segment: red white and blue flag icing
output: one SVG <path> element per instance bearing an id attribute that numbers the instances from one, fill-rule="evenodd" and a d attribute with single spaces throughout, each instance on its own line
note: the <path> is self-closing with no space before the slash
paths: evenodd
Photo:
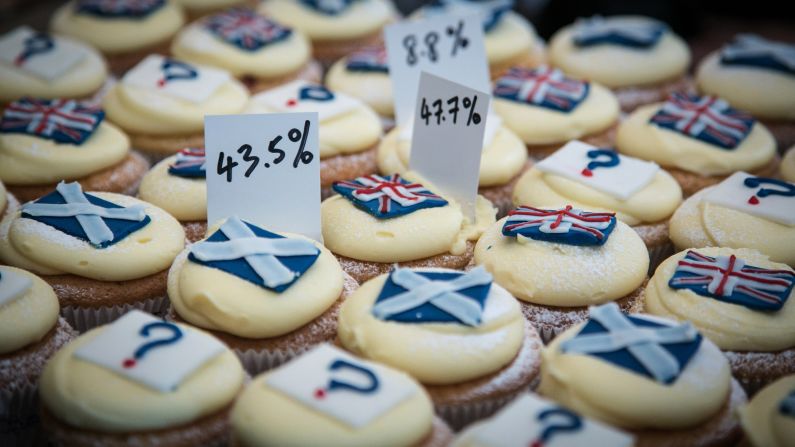
<path id="1" fill-rule="evenodd" d="M 505 13 L 511 10 L 514 4 L 514 0 L 431 0 L 425 8 L 426 13 L 430 14 L 441 15 L 457 14 L 464 15 L 474 13 L 480 14 L 484 31 L 489 32 L 493 30 L 500 22 Z"/>
<path id="2" fill-rule="evenodd" d="M 409 182 L 397 174 L 385 177 L 374 174 L 357 178 L 351 181 L 339 181 L 334 183 L 332 189 L 347 199 L 357 207 L 379 219 L 385 219 L 397 217 L 409 214 L 420 209 L 446 206 L 449 202 L 425 188 L 422 184 Z"/>
<path id="3" fill-rule="evenodd" d="M 492 282 L 492 276 L 481 266 L 468 272 L 436 271 L 418 271 L 402 268 L 394 269 L 387 278 L 372 308 L 372 313 L 377 319 L 407 323 L 454 323 L 469 326 L 481 325 L 483 312 Z"/>
<path id="4" fill-rule="evenodd" d="M 169 166 L 168 173 L 176 176 L 190 178 L 206 178 L 206 160 L 204 148 L 186 148 L 177 153 L 175 162 Z"/>
<path id="5" fill-rule="evenodd" d="M 150 223 L 151 219 L 146 213 L 143 205 L 124 207 L 83 192 L 80 184 L 76 182 L 69 183 L 59 182 L 55 191 L 23 206 L 21 217 L 32 219 L 52 227 L 64 233 L 87 242 L 96 248 L 106 248 L 119 242 Z"/>
<path id="6" fill-rule="evenodd" d="M 690 323 L 678 324 L 663 323 L 664 320 L 638 315 L 624 316 L 614 302 L 590 308 L 590 318 L 576 336 L 561 343 L 560 347 L 563 353 L 589 355 L 664 384 L 671 384 L 675 382 L 700 347 L 702 337 Z"/>
<path id="7" fill-rule="evenodd" d="M 686 289 L 702 296 L 733 304 L 741 305 L 753 310 L 764 311 L 779 311 L 788 299 L 795 284 L 795 271 L 789 269 L 775 270 L 747 265 L 744 260 L 733 255 L 710 257 L 691 250 L 679 261 L 674 274 L 669 281 L 669 287 L 676 289 Z"/>
<path id="8" fill-rule="evenodd" d="M 9 104 L 4 110 L 0 124 L 0 133 L 21 133 L 55 141 L 61 143 L 79 145 L 86 141 L 100 124 L 105 116 L 102 110 L 74 100 L 56 99 L 52 100 L 28 98 L 23 98 Z"/>
<path id="9" fill-rule="evenodd" d="M 268 18 L 262 16 L 249 9 L 236 8 L 210 16 L 204 20 L 203 26 L 214 35 L 227 43 L 234 45 L 243 50 L 250 51 L 256 51 L 268 45 L 282 41 L 289 37 L 293 33 L 291 29 L 283 26 Z"/>
<path id="10" fill-rule="evenodd" d="M 509 212 L 502 229 L 503 235 L 513 237 L 523 236 L 536 240 L 579 246 L 594 246 L 603 245 L 616 226 L 616 218 L 614 213 L 604 213 L 581 211 L 568 205 L 564 208 L 552 210 L 523 206 Z"/>
<path id="11" fill-rule="evenodd" d="M 740 34 L 728 45 L 722 49 L 720 56 L 721 64 L 726 65 L 753 67 L 778 71 L 790 75 L 795 75 L 795 45 L 768 40 L 754 34 Z"/>
<path id="12" fill-rule="evenodd" d="M 360 0 L 299 0 L 306 6 L 320 13 L 327 15 L 338 15 L 344 12 L 355 2 Z"/>
<path id="13" fill-rule="evenodd" d="M 731 108 L 727 102 L 714 96 L 702 96 L 673 93 L 659 110 L 652 117 L 649 122 L 658 126 L 727 150 L 735 149 L 748 135 L 751 131 L 755 121 L 749 114 Z"/>
<path id="14" fill-rule="evenodd" d="M 589 83 L 566 77 L 560 69 L 544 66 L 532 69 L 514 67 L 497 80 L 493 91 L 494 95 L 500 98 L 568 113 L 575 109 L 589 95 Z"/>
<path id="15" fill-rule="evenodd" d="M 204 241 L 194 244 L 190 251 L 188 259 L 193 262 L 223 271 L 264 288 L 280 293 L 289 288 L 314 264 L 321 251 L 311 242 L 305 239 L 289 238 L 273 233 L 233 216 L 228 219 L 219 229 Z"/>
<path id="16" fill-rule="evenodd" d="M 361 72 L 374 72 L 387 73 L 389 72 L 386 48 L 382 45 L 380 46 L 366 47 L 358 50 L 349 55 L 346 61 L 346 69 L 350 71 Z"/>
<path id="17" fill-rule="evenodd" d="M 77 0 L 75 7 L 78 13 L 88 14 L 101 17 L 116 18 L 143 18 L 147 16 L 161 8 L 165 5 L 165 0 Z"/>
<path id="18" fill-rule="evenodd" d="M 605 44 L 623 46 L 631 48 L 649 48 L 655 46 L 668 28 L 662 23 L 651 20 L 630 20 L 610 18 L 606 18 L 599 16 L 594 16 L 586 19 L 582 19 L 577 22 L 573 31 L 573 41 L 576 46 L 586 47 Z"/>
<path id="19" fill-rule="evenodd" d="M 782 399 L 779 405 L 779 412 L 784 415 L 795 418 L 795 390 L 793 390 L 783 399 Z"/>

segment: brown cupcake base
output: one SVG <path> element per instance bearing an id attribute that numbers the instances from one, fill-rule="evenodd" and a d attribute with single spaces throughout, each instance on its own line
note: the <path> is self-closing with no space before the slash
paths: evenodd
<path id="1" fill-rule="evenodd" d="M 681 77 L 658 84 L 647 86 L 624 87 L 613 89 L 623 112 L 629 113 L 638 107 L 644 105 L 663 101 L 673 92 L 692 93 L 696 93 L 695 83 L 690 76 L 681 76 Z"/>
<path id="2" fill-rule="evenodd" d="M 166 41 L 152 45 L 142 49 L 122 53 L 110 54 L 103 54 L 108 63 L 109 70 L 114 74 L 120 77 L 136 65 L 147 56 L 151 54 L 157 54 L 166 55 L 170 54 L 171 41 L 172 39 L 170 36 Z"/>
<path id="3" fill-rule="evenodd" d="M 655 223 L 638 225 L 632 227 L 641 238 L 646 246 L 649 252 L 650 261 L 649 266 L 649 273 L 652 274 L 660 263 L 673 254 L 675 250 L 673 245 L 669 238 L 669 227 L 668 220 Z"/>
<path id="4" fill-rule="evenodd" d="M 539 42 L 530 51 L 518 55 L 508 60 L 498 63 L 490 64 L 489 66 L 491 79 L 494 80 L 496 79 L 505 73 L 510 69 L 515 67 L 520 68 L 534 68 L 547 62 L 546 54 L 544 46 Z"/>
<path id="5" fill-rule="evenodd" d="M 314 60 L 310 60 L 304 66 L 293 72 L 281 76 L 266 78 L 260 78 L 249 75 L 242 76 L 240 80 L 249 90 L 252 95 L 259 92 L 268 90 L 289 82 L 296 80 L 303 80 L 314 83 L 321 83 L 323 75 L 323 68 L 320 63 Z"/>
<path id="6" fill-rule="evenodd" d="M 482 187 L 478 188 L 478 193 L 490 201 L 497 210 L 496 218 L 499 219 L 508 214 L 508 212 L 514 208 L 512 196 L 515 186 L 522 174 L 528 170 L 534 165 L 533 161 L 529 160 L 526 164 L 524 168 L 505 184 L 501 185 Z"/>
<path id="7" fill-rule="evenodd" d="M 678 168 L 666 167 L 664 169 L 677 181 L 682 189 L 684 198 L 686 198 L 705 188 L 715 185 L 726 179 L 730 175 L 722 175 L 706 176 L 687 171 Z M 777 154 L 765 165 L 755 170 L 749 172 L 755 176 L 770 177 L 774 177 L 778 171 L 778 167 L 781 160 Z"/>
<path id="8" fill-rule="evenodd" d="M 748 394 L 752 396 L 767 385 L 784 376 L 795 374 L 795 348 L 775 352 L 749 352 L 725 351 L 731 367 L 733 376 L 738 380 Z"/>
<path id="9" fill-rule="evenodd" d="M 615 138 L 618 126 L 618 121 L 611 126 L 601 132 L 581 137 L 579 140 L 592 145 L 602 148 L 615 148 Z M 568 141 L 549 144 L 526 144 L 529 156 L 532 160 L 539 161 L 552 154 L 565 145 Z"/>
<path id="10" fill-rule="evenodd" d="M 185 232 L 187 242 L 193 243 L 198 241 L 204 238 L 206 234 L 208 225 L 206 221 L 187 221 L 181 223 Z"/>
<path id="11" fill-rule="evenodd" d="M 363 47 L 383 45 L 383 34 L 381 29 L 377 31 L 354 39 L 338 40 L 312 40 L 312 55 L 326 68 L 330 67 L 337 60 Z"/>
<path id="12" fill-rule="evenodd" d="M 321 190 L 321 196 L 323 200 L 335 194 L 331 187 L 334 182 L 353 179 L 378 172 L 377 161 L 377 150 L 378 142 L 371 147 L 358 153 L 337 155 L 320 160 Z"/>
<path id="13" fill-rule="evenodd" d="M 185 148 L 194 147 L 204 147 L 204 135 L 202 130 L 199 133 L 187 135 L 155 135 L 137 134 L 128 132 L 132 146 L 148 159 L 151 164 L 153 165 L 166 158 L 175 154 Z"/>
<path id="14" fill-rule="evenodd" d="M 795 145 L 795 121 L 771 120 L 761 119 L 762 124 L 773 134 L 778 146 L 778 151 L 782 156 L 787 150 L 787 149 Z"/>

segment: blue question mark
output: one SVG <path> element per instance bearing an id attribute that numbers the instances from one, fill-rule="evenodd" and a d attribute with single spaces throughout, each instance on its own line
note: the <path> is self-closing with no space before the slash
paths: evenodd
<path id="1" fill-rule="evenodd" d="M 349 390 L 357 393 L 368 394 L 376 391 L 380 385 L 378 377 L 370 370 L 362 366 L 351 363 L 341 359 L 337 359 L 328 366 L 328 371 L 336 371 L 342 369 L 348 369 L 360 374 L 363 378 L 367 380 L 367 384 L 362 386 L 355 385 L 333 379 L 330 380 L 328 385 L 325 389 L 321 388 L 316 389 L 314 394 L 316 399 L 321 399 L 325 398 L 326 394 L 333 391 L 342 390 Z"/>
<path id="2" fill-rule="evenodd" d="M 34 55 L 51 51 L 55 45 L 51 36 L 43 33 L 36 33 L 25 39 L 23 43 L 24 47 L 23 51 L 16 57 L 14 62 L 16 66 L 20 66 L 24 64 L 27 59 Z"/>
<path id="3" fill-rule="evenodd" d="M 608 149 L 595 149 L 587 152 L 587 157 L 595 161 L 588 162 L 587 167 L 580 172 L 584 176 L 589 177 L 593 176 L 593 170 L 600 168 L 608 168 L 617 166 L 620 162 L 619 156 L 615 151 Z M 602 161 L 596 160 L 601 157 L 608 157 Z"/>
<path id="4" fill-rule="evenodd" d="M 141 345 L 134 353 L 132 358 L 125 359 L 123 363 L 123 368 L 131 368 L 135 366 L 140 359 L 146 355 L 146 353 L 155 348 L 172 344 L 183 338 L 183 334 L 180 328 L 174 324 L 162 321 L 157 321 L 146 324 L 140 329 L 139 334 L 144 337 L 149 337 L 151 330 L 156 329 L 165 329 L 171 333 L 171 337 L 153 340 Z"/>
<path id="5" fill-rule="evenodd" d="M 195 79 L 199 76 L 197 70 L 192 66 L 188 64 L 171 59 L 165 59 L 161 65 L 161 70 L 164 75 L 158 82 L 158 87 L 163 87 L 168 81 L 184 79 L 185 80 Z"/>
<path id="6" fill-rule="evenodd" d="M 789 197 L 795 196 L 795 184 L 790 183 L 782 180 L 760 177 L 749 177 L 744 180 L 744 185 L 750 188 L 756 188 L 764 184 L 768 184 L 782 187 L 784 190 L 765 188 L 760 189 L 748 199 L 748 203 L 752 205 L 758 205 L 760 202 L 759 198 L 762 198 L 774 195 Z"/>
<path id="7" fill-rule="evenodd" d="M 574 413 L 563 408 L 556 407 L 546 409 L 540 412 L 536 418 L 544 427 L 539 437 L 532 443 L 530 447 L 542 447 L 557 433 L 571 432 L 580 430 L 583 424 L 581 418 Z M 547 419 L 556 417 L 563 420 L 557 423 L 548 423 Z"/>

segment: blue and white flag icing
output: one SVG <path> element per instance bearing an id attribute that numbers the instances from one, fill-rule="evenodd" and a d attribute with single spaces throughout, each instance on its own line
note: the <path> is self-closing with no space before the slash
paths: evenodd
<path id="1" fill-rule="evenodd" d="M 641 49 L 649 48 L 655 46 L 667 29 L 666 25 L 655 20 L 630 18 L 593 16 L 589 18 L 577 20 L 573 32 L 573 41 L 576 46 L 587 47 L 606 44 Z"/>
<path id="2" fill-rule="evenodd" d="M 75 4 L 75 9 L 77 13 L 91 15 L 106 18 L 130 18 L 141 19 L 145 18 L 154 12 L 165 6 L 166 0 L 77 0 Z"/>
<path id="3" fill-rule="evenodd" d="M 720 54 L 720 60 L 723 65 L 751 67 L 774 70 L 789 75 L 795 75 L 795 45 L 768 40 L 753 34 L 739 34 L 730 44 L 723 48 Z"/>

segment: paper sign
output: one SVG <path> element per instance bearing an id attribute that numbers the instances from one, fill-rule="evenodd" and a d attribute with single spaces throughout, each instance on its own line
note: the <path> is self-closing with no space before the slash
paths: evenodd
<path id="1" fill-rule="evenodd" d="M 416 98 L 410 92 L 417 91 L 421 71 L 425 71 L 483 92 L 490 91 L 489 69 L 486 56 L 482 24 L 480 15 L 475 13 L 465 16 L 451 14 L 421 20 L 402 22 L 387 26 L 384 32 L 388 58 L 389 71 L 394 91 L 403 93 L 395 95 L 395 111 L 398 126 L 403 126 L 412 121 Z"/>
<path id="2" fill-rule="evenodd" d="M 502 125 L 502 120 L 500 116 L 490 110 L 486 122 L 484 133 L 483 146 L 483 150 L 485 150 L 492 144 L 495 137 Z M 407 126 L 400 128 L 398 138 L 402 141 L 411 141 L 413 134 L 413 119 Z"/>
<path id="3" fill-rule="evenodd" d="M 128 72 L 122 79 L 123 84 L 154 90 L 173 97 L 197 103 L 202 103 L 211 97 L 215 92 L 219 88 L 230 79 L 230 74 L 226 71 L 211 67 L 195 65 L 155 54 L 151 54 Z"/>
<path id="4" fill-rule="evenodd" d="M 33 284 L 31 279 L 27 276 L 16 272 L 10 269 L 0 268 L 0 307 L 21 297 L 29 291 Z"/>
<path id="5" fill-rule="evenodd" d="M 755 216 L 789 226 L 795 226 L 795 184 L 778 179 L 772 179 L 754 176 L 744 172 L 737 172 L 706 193 L 702 200 L 736 210 Z"/>
<path id="6" fill-rule="evenodd" d="M 409 167 L 429 181 L 445 195 L 449 195 L 461 204 L 468 217 L 474 220 L 475 210 L 475 203 L 478 187 L 482 146 L 491 96 L 487 94 L 427 73 L 423 72 L 420 78 L 413 129 L 413 136 Z"/>
<path id="7" fill-rule="evenodd" d="M 298 113 L 303 112 L 317 112 L 321 122 L 350 112 L 362 106 L 360 101 L 349 96 L 338 92 L 332 92 L 322 86 L 301 80 L 297 80 L 287 84 L 264 92 L 252 97 L 252 102 L 260 104 L 274 111 Z"/>
<path id="8" fill-rule="evenodd" d="M 56 80 L 74 67 L 86 57 L 87 50 L 75 43 L 46 34 L 37 32 L 28 26 L 21 26 L 10 32 L 0 38 L 0 60 L 7 65 L 15 67 L 31 75 L 49 82 Z"/>
<path id="9" fill-rule="evenodd" d="M 294 232 L 321 241 L 320 212 L 320 160 L 318 146 L 318 113 L 291 113 L 287 114 L 258 114 L 205 116 L 205 147 L 207 168 L 208 206 L 208 223 L 212 224 L 234 215 L 273 232 Z"/>

